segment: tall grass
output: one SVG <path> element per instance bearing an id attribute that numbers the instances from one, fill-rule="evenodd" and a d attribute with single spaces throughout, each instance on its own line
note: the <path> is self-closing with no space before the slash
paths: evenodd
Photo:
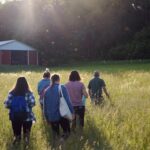
<path id="1" fill-rule="evenodd" d="M 52 73 L 56 72 L 60 74 L 62 83 L 66 83 L 68 79 L 69 74 L 72 69 L 77 69 L 81 73 L 82 81 L 87 85 L 92 76 L 92 72 L 95 70 L 101 70 L 101 77 L 106 81 L 107 87 L 111 96 L 112 102 L 111 104 L 107 98 L 105 98 L 105 102 L 103 107 L 94 106 L 90 104 L 90 100 L 88 98 L 87 103 L 85 119 L 85 126 L 83 134 L 80 131 L 75 134 L 72 134 L 68 140 L 64 144 L 57 147 L 57 149 L 74 150 L 78 150 L 82 149 L 89 150 L 108 150 L 149 150 L 150 148 L 150 79 L 150 62 L 143 63 L 137 62 L 129 63 L 100 63 L 96 62 L 98 63 L 85 64 L 74 66 L 56 67 L 50 68 L 52 71 Z M 9 91 L 15 83 L 18 76 L 23 75 L 27 78 L 34 93 L 36 98 L 36 107 L 33 109 L 37 119 L 36 123 L 33 126 L 31 134 L 31 141 L 29 149 L 36 150 L 45 150 L 52 149 L 52 144 L 51 131 L 48 125 L 42 121 L 41 112 L 38 102 L 38 96 L 36 91 L 36 87 L 38 82 L 42 76 L 42 72 L 44 68 L 28 67 L 13 67 L 7 66 L 7 68 L 1 65 L 0 70 L 0 138 L 0 149 L 4 150 L 19 149 L 19 150 L 24 148 L 22 143 L 19 147 L 12 147 L 12 139 L 13 135 L 10 122 L 8 118 L 8 110 L 5 109 L 3 103 Z"/>

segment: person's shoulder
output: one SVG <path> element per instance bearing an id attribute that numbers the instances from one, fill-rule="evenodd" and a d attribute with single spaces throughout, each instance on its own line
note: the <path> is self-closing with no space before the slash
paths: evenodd
<path id="1" fill-rule="evenodd" d="M 106 86 L 106 85 L 104 80 L 100 78 L 100 83 L 102 86 Z"/>
<path id="2" fill-rule="evenodd" d="M 43 82 L 43 79 L 42 79 L 37 83 L 40 84 Z"/>
<path id="3" fill-rule="evenodd" d="M 93 78 L 88 82 L 90 83 L 96 80 L 94 79 L 96 78 Z"/>
<path id="4" fill-rule="evenodd" d="M 50 82 L 50 79 L 48 78 L 41 80 L 45 82 Z"/>
<path id="5" fill-rule="evenodd" d="M 83 85 L 85 84 L 81 81 L 78 81 L 78 84 Z"/>
<path id="6" fill-rule="evenodd" d="M 62 87 L 60 88 L 66 89 L 66 83 L 65 85 L 63 84 L 59 85 Z"/>
<path id="7" fill-rule="evenodd" d="M 15 96 L 15 93 L 14 88 L 12 91 L 11 89 L 8 93 L 9 96 Z"/>
<path id="8" fill-rule="evenodd" d="M 38 82 L 41 82 L 45 79 L 42 79 Z"/>
<path id="9" fill-rule="evenodd" d="M 102 82 L 104 82 L 104 79 L 100 78 L 98 79 Z"/>
<path id="10" fill-rule="evenodd" d="M 81 81 L 78 82 L 78 83 L 80 87 L 84 87 L 85 86 L 83 82 Z"/>
<path id="11" fill-rule="evenodd" d="M 9 97 L 14 96 L 14 92 L 13 91 L 9 91 L 8 94 Z"/>
<path id="12" fill-rule="evenodd" d="M 14 93 L 13 90 L 11 90 L 7 93 L 9 94 L 13 94 Z"/>
<path id="13" fill-rule="evenodd" d="M 64 86 L 68 86 L 70 83 L 70 81 L 67 82 L 67 84 L 66 82 Z"/>
<path id="14" fill-rule="evenodd" d="M 26 95 L 30 96 L 34 94 L 32 91 L 28 91 L 27 93 L 26 91 Z"/>

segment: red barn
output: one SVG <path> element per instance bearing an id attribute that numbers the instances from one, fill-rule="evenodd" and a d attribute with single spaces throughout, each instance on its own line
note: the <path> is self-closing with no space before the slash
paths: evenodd
<path id="1" fill-rule="evenodd" d="M 38 65 L 38 53 L 35 49 L 30 46 L 18 41 L 14 40 L 11 40 L 7 41 L 0 41 L 0 64 L 13 65 Z"/>

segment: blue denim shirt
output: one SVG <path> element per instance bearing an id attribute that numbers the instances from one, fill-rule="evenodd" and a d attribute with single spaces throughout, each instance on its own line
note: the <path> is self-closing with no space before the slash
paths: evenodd
<path id="1" fill-rule="evenodd" d="M 25 99 L 26 100 L 28 105 L 28 109 L 29 113 L 28 114 L 28 119 L 27 117 L 26 121 L 31 121 L 36 120 L 33 112 L 32 111 L 32 107 L 36 106 L 35 105 L 35 99 L 33 95 L 33 93 L 29 92 L 27 94 L 26 92 Z M 8 96 L 4 103 L 6 108 L 10 109 L 11 105 L 14 95 L 10 92 L 8 95 Z"/>
<path id="2" fill-rule="evenodd" d="M 39 82 L 37 88 L 38 93 L 40 97 L 39 96 L 39 101 L 42 106 L 43 104 L 43 99 L 44 89 L 46 89 L 50 84 L 50 79 L 46 78 L 45 78 L 40 81 Z"/>
<path id="3" fill-rule="evenodd" d="M 37 88 L 38 94 L 40 95 L 43 90 L 50 85 L 50 79 L 44 78 L 46 79 L 41 79 L 43 80 L 39 81 Z"/>
<path id="4" fill-rule="evenodd" d="M 57 121 L 59 121 L 61 117 L 60 115 L 59 108 L 59 104 L 60 98 L 59 89 L 58 91 L 59 84 L 54 84 L 53 87 L 51 87 L 47 88 L 47 89 L 44 96 L 44 113 L 45 117 L 48 122 Z M 73 113 L 73 109 L 68 93 L 66 88 L 64 88 L 66 87 L 62 85 L 62 89 L 63 95 L 66 101 L 71 112 L 72 113 Z"/>

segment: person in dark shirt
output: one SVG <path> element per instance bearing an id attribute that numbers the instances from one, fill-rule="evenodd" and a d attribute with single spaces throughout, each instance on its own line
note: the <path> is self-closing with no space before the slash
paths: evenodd
<path id="1" fill-rule="evenodd" d="M 101 104 L 103 102 L 103 98 L 104 100 L 102 93 L 103 95 L 103 90 L 105 94 L 109 99 L 110 97 L 107 91 L 105 82 L 104 80 L 100 78 L 100 73 L 97 71 L 95 71 L 94 74 L 94 78 L 90 80 L 90 81 L 88 85 L 89 93 L 91 100 L 91 101 L 97 105 L 97 104 Z"/>

